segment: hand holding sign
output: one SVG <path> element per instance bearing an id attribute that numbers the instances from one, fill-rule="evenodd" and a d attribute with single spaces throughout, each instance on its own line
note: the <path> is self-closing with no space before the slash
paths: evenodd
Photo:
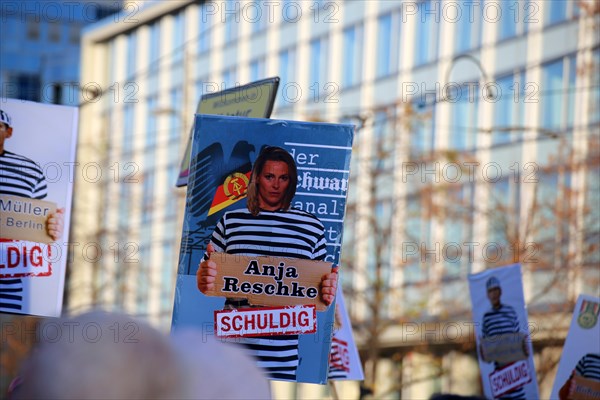
<path id="1" fill-rule="evenodd" d="M 324 275 L 321 280 L 321 284 L 320 289 L 321 297 L 323 301 L 326 305 L 330 305 L 334 301 L 336 292 L 337 290 L 338 268 L 337 266 L 332 269 L 332 272 Z"/>
<path id="2" fill-rule="evenodd" d="M 64 218 L 65 208 L 59 208 L 54 212 L 49 214 L 47 219 L 46 226 L 47 232 L 50 237 L 55 241 L 59 240 L 62 236 L 64 227 Z"/>
<path id="3" fill-rule="evenodd" d="M 203 294 L 207 294 L 207 292 L 211 292 L 215 290 L 215 284 L 217 272 L 216 263 L 210 260 L 210 256 L 214 251 L 213 245 L 209 243 L 206 250 L 209 259 L 200 263 L 197 272 L 197 284 L 198 288 Z"/>

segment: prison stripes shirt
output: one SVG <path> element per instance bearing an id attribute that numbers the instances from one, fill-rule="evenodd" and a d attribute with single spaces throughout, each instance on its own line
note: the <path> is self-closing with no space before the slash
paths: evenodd
<path id="1" fill-rule="evenodd" d="M 584 378 L 600 382 L 600 354 L 589 353 L 582 357 L 577 364 L 575 370 L 577 374 Z"/>
<path id="2" fill-rule="evenodd" d="M 38 164 L 28 158 L 8 151 L 0 152 L 0 194 L 5 195 L 10 195 L 27 198 L 42 199 L 47 196 L 47 184 L 42 170 Z M 22 309 L 23 301 L 23 281 L 19 278 L 0 278 L 0 311 L 18 311 Z M 0 254 L 1 261 L 6 261 L 7 254 Z"/>
<path id="3" fill-rule="evenodd" d="M 483 323 L 482 332 L 484 337 L 488 337 L 508 333 L 516 333 L 520 331 L 520 328 L 518 316 L 514 309 L 510 305 L 501 304 L 497 309 L 493 308 L 485 313 L 483 317 Z M 523 400 L 525 399 L 525 395 L 523 387 L 520 387 L 501 396 L 497 399 Z"/>
<path id="4" fill-rule="evenodd" d="M 296 209 L 273 211 L 262 211 L 255 217 L 246 209 L 227 212 L 218 223 L 213 233 L 211 241 L 216 252 L 223 252 L 242 255 L 288 257 L 316 260 L 323 260 L 326 255 L 325 231 L 321 222 L 312 214 Z M 298 335 L 275 336 L 231 339 L 236 343 L 243 345 L 256 360 L 258 365 L 273 379 L 286 380 L 296 380 L 296 371 L 299 363 L 298 346 Z M 227 305 L 243 306 L 248 303 L 244 301 L 238 302 L 228 300 Z"/>
<path id="5" fill-rule="evenodd" d="M 515 333 L 519 332 L 519 322 L 518 317 L 514 309 L 510 306 L 502 304 L 496 309 L 493 308 L 484 314 L 482 332 L 484 337 L 488 337 L 501 334 L 510 333 Z"/>
<path id="6" fill-rule="evenodd" d="M 42 170 L 38 164 L 28 158 L 5 150 L 0 156 L 0 194 L 36 199 L 44 199 L 47 195 L 47 184 Z"/>
<path id="7" fill-rule="evenodd" d="M 22 309 L 23 295 L 23 284 L 22 279 L 18 278 L 4 278 L 0 280 L 0 311 L 17 311 Z"/>

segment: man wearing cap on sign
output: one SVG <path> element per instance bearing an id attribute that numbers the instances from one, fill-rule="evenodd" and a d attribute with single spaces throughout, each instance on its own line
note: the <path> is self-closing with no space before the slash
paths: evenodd
<path id="1" fill-rule="evenodd" d="M 492 308 L 484 314 L 482 324 L 482 330 L 483 338 L 512 333 L 518 333 L 522 331 L 520 327 L 519 318 L 514 308 L 501 302 L 502 291 L 499 280 L 493 276 L 487 280 L 486 284 L 487 296 L 491 304 Z M 525 399 L 525 394 L 522 386 L 512 391 L 506 393 L 499 398 L 503 399 Z M 527 357 L 529 352 L 525 339 L 523 342 L 523 351 Z M 496 369 L 503 367 L 500 363 L 493 361 Z M 482 349 L 480 346 L 480 351 L 482 354 Z"/>
<path id="2" fill-rule="evenodd" d="M 47 196 L 47 186 L 45 177 L 39 165 L 29 158 L 6 150 L 4 142 L 13 135 L 13 123 L 8 113 L 0 109 L 0 195 L 8 195 L 41 200 Z M 18 311 L 22 309 L 23 301 L 23 283 L 21 278 L 11 278 L 7 279 L 0 279 L 0 311 Z M 46 221 L 46 229 L 49 236 L 56 241 L 62 236 L 64 220 L 64 209 L 60 208 L 54 213 L 50 213 Z M 1 254 L 1 259 L 7 258 L 7 254 Z"/>

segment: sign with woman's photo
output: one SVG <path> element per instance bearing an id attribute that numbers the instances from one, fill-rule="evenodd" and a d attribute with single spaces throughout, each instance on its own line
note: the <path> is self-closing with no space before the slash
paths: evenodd
<path id="1" fill-rule="evenodd" d="M 187 198 L 173 317 L 173 329 L 192 327 L 203 329 L 206 334 L 243 345 L 270 379 L 317 383 L 327 382 L 328 360 L 332 339 L 337 281 L 353 134 L 353 127 L 349 125 L 204 115 L 198 115 L 196 119 L 187 192 Z"/>
<path id="2" fill-rule="evenodd" d="M 520 264 L 492 269 L 469 276 L 469 284 L 480 368 L 485 396 L 490 399 L 511 398 L 539 398 L 531 343 L 528 332 L 528 320 L 524 300 Z"/>
<path id="3" fill-rule="evenodd" d="M 46 316 L 57 316 L 61 314 L 68 246 L 68 236 L 73 182 L 75 167 L 75 156 L 78 110 L 72 107 L 43 104 L 3 98 L 0 102 L 0 312 L 5 312 Z"/>

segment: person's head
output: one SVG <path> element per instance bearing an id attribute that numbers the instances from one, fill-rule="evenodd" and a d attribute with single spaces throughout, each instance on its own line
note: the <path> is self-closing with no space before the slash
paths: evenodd
<path id="1" fill-rule="evenodd" d="M 282 209 L 288 210 L 296 191 L 297 181 L 297 169 L 294 161 L 291 155 L 285 150 L 278 147 L 270 146 L 263 149 L 254 164 L 249 184 L 248 191 L 247 207 L 253 215 L 258 215 L 260 209 L 271 211 Z"/>
<path id="2" fill-rule="evenodd" d="M 194 399 L 227 399 L 232 400 L 263 399 L 267 400 L 271 398 L 269 382 L 256 362 L 242 347 L 232 343 L 223 342 L 209 335 L 199 329 L 186 328 L 171 332 L 171 341 L 176 352 L 180 357 L 183 367 L 187 371 L 183 398 Z"/>
<path id="3" fill-rule="evenodd" d="M 4 111 L 0 109 L 0 152 L 4 152 L 4 144 L 5 140 L 11 137 L 13 129 L 12 128 L 12 124 L 10 116 Z"/>
<path id="4" fill-rule="evenodd" d="M 23 366 L 21 384 L 12 397 L 16 400 L 21 399 L 54 398 L 77 399 L 148 399 L 181 398 L 185 393 L 185 369 L 167 337 L 146 323 L 122 314 L 94 311 L 73 318 L 48 320 L 39 327 L 39 336 L 42 341 L 30 354 Z"/>
<path id="5" fill-rule="evenodd" d="M 486 284 L 487 296 L 493 308 L 496 308 L 500 306 L 500 300 L 502 292 L 499 280 L 495 277 L 491 276 L 487 281 Z"/>

